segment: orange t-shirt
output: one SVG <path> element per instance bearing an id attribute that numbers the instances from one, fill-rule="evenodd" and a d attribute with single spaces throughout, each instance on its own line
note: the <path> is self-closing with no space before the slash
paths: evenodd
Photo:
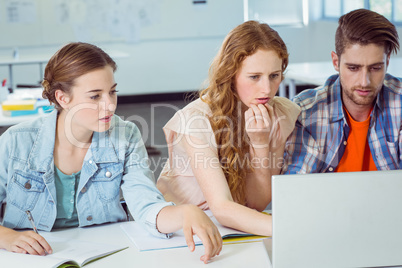
<path id="1" fill-rule="evenodd" d="M 370 122 L 370 115 L 366 120 L 362 122 L 355 121 L 350 115 L 348 111 L 345 109 L 350 130 L 344 154 L 343 155 L 335 172 L 367 171 L 377 170 L 375 163 L 372 156 L 368 142 L 367 136 Z"/>

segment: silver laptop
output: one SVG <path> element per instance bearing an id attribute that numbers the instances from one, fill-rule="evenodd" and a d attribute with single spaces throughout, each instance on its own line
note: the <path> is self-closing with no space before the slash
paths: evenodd
<path id="1" fill-rule="evenodd" d="M 273 230 L 272 245 L 268 245 L 271 240 L 266 241 L 270 256 L 273 268 L 292 267 L 363 267 L 402 266 L 402 170 L 391 171 L 357 172 L 296 175 L 281 175 L 273 176 L 272 200 Z"/>

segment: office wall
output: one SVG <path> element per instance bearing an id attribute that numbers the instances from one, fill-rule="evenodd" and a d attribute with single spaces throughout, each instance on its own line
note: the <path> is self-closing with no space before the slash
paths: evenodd
<path id="1" fill-rule="evenodd" d="M 0 12 L 0 31 L 4 31 L 10 38 L 6 40 L 0 40 L 0 55 L 11 55 L 13 48 L 17 47 L 21 59 L 24 55 L 41 54 L 52 54 L 63 44 L 73 41 L 84 41 L 94 43 L 109 52 L 120 51 L 130 54 L 128 58 L 116 59 L 119 67 L 115 75 L 120 95 L 153 94 L 168 92 L 180 92 L 200 89 L 202 82 L 206 79 L 209 65 L 226 34 L 234 27 L 243 21 L 243 0 L 230 0 L 208 1 L 206 5 L 200 4 L 196 5 L 190 0 L 177 0 L 173 1 L 165 0 L 88 0 L 84 6 L 80 0 L 9 0 L 20 4 L 26 2 L 37 11 L 35 18 L 30 18 L 31 22 L 8 23 L 6 14 Z M 39 71 L 37 66 L 14 66 L 14 83 L 36 83 L 39 79 Z M 95 12 L 106 14 L 106 10 L 112 7 L 109 3 L 143 3 L 142 7 L 129 7 L 137 13 L 129 14 L 124 10 L 116 8 L 109 14 L 113 19 L 107 23 L 100 21 L 99 17 L 92 18 Z M 66 12 L 63 19 L 57 18 L 63 5 Z M 0 75 L 7 75 L 7 67 L 0 67 Z M 106 4 L 103 8 L 97 7 L 95 11 L 89 10 L 96 5 Z M 121 30 L 110 29 L 113 25 Z M 4 3 L 0 3 L 0 8 L 4 9 Z M 134 15 L 140 18 L 133 20 Z M 117 10 L 121 16 L 116 15 Z M 104 26 L 99 27 L 97 23 Z M 92 20 L 96 21 L 88 24 Z"/>
<path id="2" fill-rule="evenodd" d="M 334 48 L 334 38 L 337 25 L 337 22 L 320 21 L 318 22 L 310 22 L 308 26 L 290 27 L 275 27 L 275 28 L 284 40 L 288 48 L 290 56 L 290 62 L 294 63 L 310 61 L 326 61 L 330 60 L 330 53 Z"/>
<path id="3" fill-rule="evenodd" d="M 26 34 L 22 34 L 23 25 L 17 25 L 12 29 L 5 28 L 6 22 L 6 14 L 0 13 L 0 30 L 5 33 L 6 37 L 15 36 L 15 30 L 18 34 L 14 43 L 0 39 L 0 56 L 12 54 L 13 47 L 18 47 L 20 56 L 46 53 L 51 55 L 64 43 L 81 40 L 93 42 L 109 52 L 120 51 L 128 53 L 130 57 L 116 60 L 119 67 L 115 76 L 120 95 L 155 94 L 170 92 L 185 92 L 199 89 L 206 78 L 209 66 L 221 43 L 227 33 L 234 27 L 243 22 L 243 0 L 209 0 L 206 5 L 193 5 L 193 1 L 187 0 L 145 0 L 129 1 L 139 3 L 149 3 L 141 8 L 131 9 L 138 11 L 138 16 L 142 17 L 137 26 L 133 26 L 131 34 L 129 28 L 121 19 L 126 18 L 131 14 L 123 14 L 120 20 L 111 25 L 124 27 L 120 36 L 105 26 L 100 31 L 97 25 L 98 19 L 89 26 L 93 35 L 85 35 L 85 31 L 77 29 L 79 25 L 87 23 L 92 17 L 84 18 L 85 12 L 70 13 L 69 18 L 63 23 L 55 19 L 54 6 L 49 2 L 77 4 L 81 0 L 20 0 L 42 3 L 37 5 L 40 22 L 36 25 L 47 24 L 45 28 L 36 29 L 30 23 L 26 23 Z M 274 26 L 284 40 L 288 47 L 290 55 L 290 62 L 321 61 L 330 61 L 330 51 L 334 49 L 334 36 L 337 25 L 337 21 L 314 21 L 313 18 L 319 16 L 320 7 L 317 0 L 309 0 L 312 18 L 307 26 Z M 39 71 L 37 66 L 14 66 L 15 83 L 36 83 L 39 79 Z M 98 3 L 125 2 L 114 0 L 88 0 L 87 3 Z M 0 75 L 6 76 L 8 71 L 6 67 L 0 67 Z M 5 2 L 1 1 L 0 8 L 4 7 Z M 30 42 L 33 33 L 36 37 Z M 53 27 L 52 31 L 44 30 Z M 401 29 L 397 29 L 402 37 Z M 112 35 L 110 39 L 103 39 Z M 115 19 L 120 17 L 114 14 Z M 73 19 L 78 21 L 72 24 Z M 105 8 L 99 10 L 104 12 Z"/>

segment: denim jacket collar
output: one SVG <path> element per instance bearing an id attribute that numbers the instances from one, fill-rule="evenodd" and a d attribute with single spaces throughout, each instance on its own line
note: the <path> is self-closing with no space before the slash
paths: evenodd
<path id="1" fill-rule="evenodd" d="M 41 172 L 45 172 L 49 171 L 49 166 L 50 168 L 54 158 L 53 155 L 55 140 L 56 127 L 57 115 L 57 111 L 55 110 L 48 115 L 44 116 L 38 128 L 38 132 L 36 138 L 29 156 L 28 163 L 28 168 L 35 171 Z"/>
<path id="2" fill-rule="evenodd" d="M 120 162 L 116 153 L 118 148 L 115 148 L 112 142 L 110 137 L 113 130 L 113 123 L 110 129 L 104 132 L 94 132 L 93 135 L 91 144 L 90 148 L 87 153 L 85 160 L 89 160 L 91 158 L 96 163 L 115 163 Z M 115 120 L 114 116 L 111 120 Z"/>
<path id="3" fill-rule="evenodd" d="M 32 170 L 45 173 L 53 170 L 53 156 L 58 112 L 55 110 L 48 115 L 44 116 L 38 128 L 38 132 L 28 159 L 28 168 Z M 110 137 L 110 132 L 113 129 L 110 129 L 102 133 L 96 132 L 93 133 L 92 142 L 88 151 L 85 157 L 86 160 L 92 159 L 96 163 L 118 162 L 118 157 L 115 149 Z M 115 120 L 114 116 L 112 120 Z"/>

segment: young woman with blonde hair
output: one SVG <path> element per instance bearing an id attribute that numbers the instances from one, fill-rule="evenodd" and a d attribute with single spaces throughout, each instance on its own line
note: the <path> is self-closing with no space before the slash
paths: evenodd
<path id="1" fill-rule="evenodd" d="M 199 98 L 177 112 L 164 128 L 169 150 L 169 159 L 157 182 L 157 186 L 167 200 L 180 204 L 194 204 L 205 210 L 210 209 L 219 222 L 225 226 L 260 235 L 271 235 L 272 231 L 271 216 L 258 212 L 265 209 L 271 200 L 271 176 L 280 173 L 286 139 L 291 133 L 300 110 L 298 106 L 287 99 L 275 96 L 282 80 L 288 63 L 288 54 L 286 46 L 276 31 L 267 25 L 253 21 L 248 21 L 234 28 L 225 39 L 210 68 L 208 87 L 199 93 Z"/>

